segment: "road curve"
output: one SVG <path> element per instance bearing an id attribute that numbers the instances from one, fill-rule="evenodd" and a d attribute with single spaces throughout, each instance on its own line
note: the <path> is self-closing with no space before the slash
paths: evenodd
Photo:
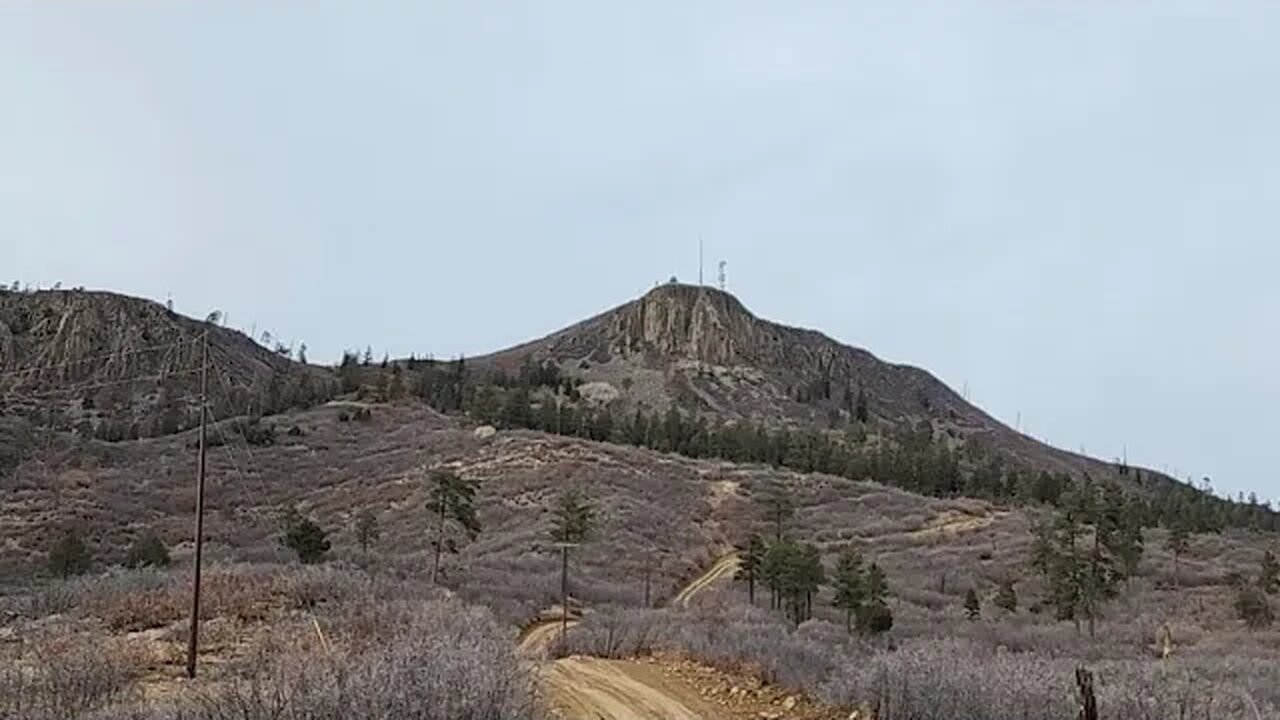
<path id="1" fill-rule="evenodd" d="M 740 566 L 740 559 L 737 553 L 729 553 L 716 561 L 711 568 L 680 591 L 671 602 L 672 607 L 688 608 L 693 598 L 708 588 L 722 581 L 732 580 Z"/>
<path id="2" fill-rule="evenodd" d="M 575 720 L 719 720 L 724 717 L 721 709 L 702 700 L 694 690 L 680 681 L 666 678 L 652 664 L 576 656 L 557 660 L 542 671 L 542 686 L 557 717 Z M 716 584 L 733 578 L 740 561 L 735 553 L 719 559 L 713 566 L 678 593 L 670 605 L 686 609 L 697 595 Z M 521 638 L 520 648 L 527 652 L 543 650 L 556 640 L 559 630 L 559 621 L 545 620 L 529 627 Z"/>

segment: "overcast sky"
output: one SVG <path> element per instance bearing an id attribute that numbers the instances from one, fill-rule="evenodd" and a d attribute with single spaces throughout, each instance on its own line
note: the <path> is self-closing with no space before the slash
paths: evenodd
<path id="1" fill-rule="evenodd" d="M 195 316 L 221 308 L 233 325 L 308 343 L 312 360 L 335 361 L 343 347 L 444 356 L 482 353 L 532 338 L 635 297 L 661 279 L 697 280 L 697 238 L 705 238 L 708 279 L 725 259 L 730 289 L 762 317 L 818 329 L 891 360 L 924 366 L 1000 418 L 1059 445 L 1200 476 L 1211 475 L 1219 489 L 1280 497 L 1276 458 L 1280 287 L 1280 4 L 1257 2 L 723 2 L 224 2 L 9 2 L 0 7 L 0 269 L 5 281 L 103 288 L 164 300 Z"/>

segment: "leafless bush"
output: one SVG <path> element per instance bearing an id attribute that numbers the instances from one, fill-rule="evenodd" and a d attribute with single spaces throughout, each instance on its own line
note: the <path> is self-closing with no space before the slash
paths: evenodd
<path id="1" fill-rule="evenodd" d="M 570 632 L 564 645 L 557 643 L 556 650 L 560 655 L 583 654 L 606 658 L 626 658 L 646 655 L 657 649 L 655 645 L 660 639 L 660 632 L 670 621 L 668 612 L 657 610 L 606 608 L 592 613 Z"/>
<path id="2" fill-rule="evenodd" d="M 915 641 L 890 652 L 878 652 L 843 665 L 818 691 L 823 700 L 844 705 L 871 704 L 883 720 L 1048 720 L 1074 716 L 1069 683 L 1072 664 L 1023 654 L 999 653 L 974 643 L 959 641 Z"/>
<path id="3" fill-rule="evenodd" d="M 19 720 L 60 720 L 77 717 L 127 697 L 138 669 L 131 656 L 118 647 L 76 642 L 33 645 L 11 655 L 0 655 L 0 718 Z"/>
<path id="4" fill-rule="evenodd" d="M 261 655 L 232 679 L 175 707 L 133 712 L 133 720 L 347 720 L 351 718 L 383 718 L 387 720 L 516 720 L 534 717 L 530 681 L 514 655 L 510 636 L 500 631 L 488 612 L 451 601 L 382 605 L 375 641 L 346 645 L 362 624 L 350 617 L 333 621 L 335 645 L 327 654 L 308 641 Z"/>

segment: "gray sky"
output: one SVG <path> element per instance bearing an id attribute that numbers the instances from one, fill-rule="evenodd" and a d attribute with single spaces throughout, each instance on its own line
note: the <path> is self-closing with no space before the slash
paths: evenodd
<path id="1" fill-rule="evenodd" d="M 307 342 L 312 360 L 334 361 L 344 346 L 443 356 L 499 350 L 625 301 L 673 274 L 695 280 L 698 235 L 705 237 L 709 278 L 718 259 L 728 260 L 729 288 L 762 317 L 815 328 L 891 360 L 925 366 L 997 416 L 1057 445 L 1148 464 L 1211 477 L 1221 490 L 1280 496 L 1272 449 L 1276 432 L 1280 230 L 1280 4 L 1258 2 L 899 3 L 530 2 L 332 3 L 308 2 L 13 2 L 0 7 L 0 277 L 47 285 L 57 281 L 174 301 L 192 316 L 222 308 L 233 325 Z"/>

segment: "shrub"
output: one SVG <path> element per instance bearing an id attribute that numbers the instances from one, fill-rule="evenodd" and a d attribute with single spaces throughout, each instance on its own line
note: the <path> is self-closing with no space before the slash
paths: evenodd
<path id="1" fill-rule="evenodd" d="M 236 432 L 241 435 L 248 444 L 256 446 L 270 446 L 275 444 L 276 436 L 276 431 L 274 426 L 268 423 L 263 423 L 257 419 L 239 420 L 233 426 Z"/>
<path id="2" fill-rule="evenodd" d="M 167 548 L 159 537 L 151 531 L 136 539 L 127 552 L 125 565 L 130 568 L 151 567 L 167 567 L 170 562 L 170 556 Z"/>
<path id="3" fill-rule="evenodd" d="M 893 618 L 892 611 L 882 602 L 874 602 L 863 606 L 858 613 L 858 626 L 861 632 L 872 634 L 880 634 L 889 631 L 893 626 Z"/>
<path id="4" fill-rule="evenodd" d="M 1235 606 L 1238 614 L 1248 627 L 1256 629 L 1269 627 L 1274 620 L 1273 611 L 1265 592 L 1260 588 L 1253 586 L 1245 585 L 1238 588 Z"/>
<path id="5" fill-rule="evenodd" d="M 994 601 L 996 606 L 1013 613 L 1017 610 L 1018 600 L 1013 581 L 1006 580 L 1001 583 Z"/>
<path id="6" fill-rule="evenodd" d="M 330 544 L 323 529 L 309 518 L 294 517 L 289 519 L 284 540 L 284 544 L 295 552 L 302 563 L 307 564 L 313 564 L 322 561 L 330 548 Z"/>
<path id="7" fill-rule="evenodd" d="M 64 579 L 69 577 L 87 572 L 91 565 L 91 554 L 77 532 L 68 530 L 51 548 L 48 555 L 48 566 L 51 572 Z"/>

